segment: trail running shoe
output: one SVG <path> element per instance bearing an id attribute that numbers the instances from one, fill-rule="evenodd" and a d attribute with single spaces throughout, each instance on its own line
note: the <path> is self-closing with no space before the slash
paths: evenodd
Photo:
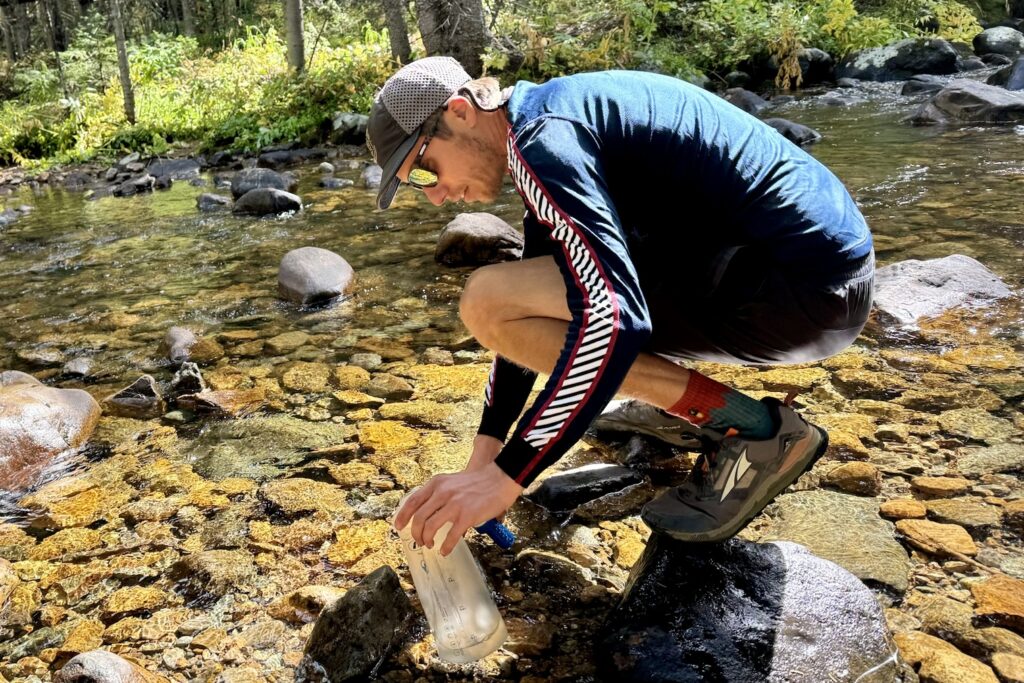
<path id="1" fill-rule="evenodd" d="M 596 431 L 637 433 L 652 436 L 668 444 L 685 449 L 696 449 L 701 447 L 706 439 L 702 437 L 702 429 L 681 418 L 674 416 L 646 403 L 636 400 L 615 401 L 609 403 L 607 408 L 595 419 L 591 426 Z"/>
<path id="2" fill-rule="evenodd" d="M 772 413 L 778 428 L 774 436 L 766 440 L 756 441 L 730 436 L 724 438 L 710 451 L 700 456 L 690 476 L 684 484 L 667 491 L 643 507 L 642 518 L 649 527 L 683 541 L 704 542 L 725 540 L 733 536 L 766 507 L 768 503 L 809 469 L 826 450 L 828 442 L 827 434 L 823 429 L 807 422 L 788 405 L 773 398 L 764 398 L 765 402 Z"/>

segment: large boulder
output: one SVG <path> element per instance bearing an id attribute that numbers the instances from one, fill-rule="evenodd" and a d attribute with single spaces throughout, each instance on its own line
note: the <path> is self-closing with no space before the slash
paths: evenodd
<path id="1" fill-rule="evenodd" d="M 862 50 L 851 53 L 835 70 L 836 78 L 853 78 L 872 81 L 885 81 L 904 80 L 916 74 L 951 74 L 957 71 L 957 53 L 950 43 L 941 39 L 929 39 L 917 38 L 900 41 L 887 46 Z"/>
<path id="2" fill-rule="evenodd" d="M 88 440 L 96 426 L 101 413 L 100 406 L 86 391 L 74 389 L 58 389 L 45 386 L 30 375 L 15 371 L 0 372 L 0 489 L 16 490 L 25 488 L 38 478 L 55 457 L 66 450 L 78 447 Z"/>
<path id="3" fill-rule="evenodd" d="M 196 159 L 158 159 L 152 161 L 147 168 L 147 172 L 155 178 L 159 178 L 168 177 L 175 180 L 185 180 L 198 177 L 201 169 L 201 165 Z"/>
<path id="4" fill-rule="evenodd" d="M 756 115 L 763 110 L 768 108 L 770 104 L 758 95 L 742 88 L 729 88 L 723 93 L 722 98 L 749 114 Z"/>
<path id="5" fill-rule="evenodd" d="M 275 189 L 291 193 L 297 186 L 297 179 L 290 175 L 278 173 L 272 170 L 264 168 L 252 168 L 239 171 L 231 181 L 231 191 L 234 198 L 238 199 L 253 189 L 262 188 Z"/>
<path id="6" fill-rule="evenodd" d="M 297 681 L 327 680 L 331 683 L 342 683 L 365 680 L 403 639 L 413 616 L 412 605 L 400 586 L 398 577 L 390 566 L 381 566 L 321 613 L 306 644 L 305 655 L 296 674 Z"/>
<path id="7" fill-rule="evenodd" d="M 279 189 L 269 188 L 255 188 L 241 196 L 235 203 L 232 209 L 232 213 L 261 216 L 291 212 L 298 212 L 302 210 L 302 201 L 299 196 Z"/>
<path id="8" fill-rule="evenodd" d="M 1008 90 L 1019 91 L 1024 90 L 1024 56 L 1017 58 L 1013 63 L 1000 69 L 989 77 L 986 82 L 987 84 L 1002 87 Z"/>
<path id="9" fill-rule="evenodd" d="M 653 534 L 641 559 L 634 565 L 620 605 L 610 616 L 595 653 L 604 679 L 623 683 L 645 681 L 759 683 L 779 683 L 805 680 L 886 683 L 905 680 L 881 609 L 873 594 L 857 578 L 835 564 L 812 555 L 805 547 L 789 542 L 758 544 L 734 539 L 722 544 L 680 543 L 660 534 Z"/>
<path id="10" fill-rule="evenodd" d="M 1024 93 L 1009 91 L 1004 88 L 971 80 L 958 80 L 945 87 L 929 102 L 925 104 L 906 120 L 915 125 L 928 125 L 952 123 L 1015 123 L 1024 122 Z"/>
<path id="11" fill-rule="evenodd" d="M 444 229 L 439 236 L 434 255 L 436 262 L 451 266 L 479 265 L 521 259 L 524 241 L 523 236 L 503 220 L 489 213 L 464 213 L 457 216 Z"/>
<path id="12" fill-rule="evenodd" d="M 889 265 L 877 270 L 873 304 L 880 312 L 901 324 L 914 324 L 919 318 L 936 316 L 950 309 L 961 307 L 980 307 L 1012 295 L 1011 290 L 993 273 L 975 259 L 962 255 L 953 255 L 943 258 L 924 261 L 910 260 Z"/>
<path id="13" fill-rule="evenodd" d="M 328 250 L 315 247 L 303 247 L 289 252 L 282 258 L 279 269 L 278 286 L 280 296 L 288 300 L 301 304 L 307 304 L 328 300 L 344 294 L 349 291 L 353 282 L 354 272 L 352 268 L 344 258 Z"/>
<path id="14" fill-rule="evenodd" d="M 975 51 L 978 55 L 999 54 L 1012 58 L 1024 53 L 1024 33 L 1014 28 L 1003 26 L 997 26 L 985 30 L 973 38 L 973 44 Z"/>
<path id="15" fill-rule="evenodd" d="M 78 655 L 68 661 L 54 677 L 54 683 L 167 683 L 167 678 L 153 673 L 110 652 L 102 650 L 93 650 Z"/>
<path id="16" fill-rule="evenodd" d="M 341 144 L 361 145 L 365 143 L 366 137 L 366 130 L 369 118 L 365 114 L 351 113 L 337 113 L 332 120 L 332 141 Z"/>

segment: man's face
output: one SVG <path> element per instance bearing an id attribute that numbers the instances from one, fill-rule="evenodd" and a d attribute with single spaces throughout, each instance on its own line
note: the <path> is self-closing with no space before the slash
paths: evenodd
<path id="1" fill-rule="evenodd" d="M 486 139 L 477 129 L 454 125 L 453 136 L 448 138 L 432 137 L 419 165 L 423 168 L 436 174 L 438 178 L 437 185 L 422 189 L 432 204 L 439 206 L 446 202 L 493 202 L 499 194 L 506 170 L 507 159 L 504 148 L 496 141 Z M 398 172 L 399 179 L 406 182 L 425 137 L 421 137 Z"/>

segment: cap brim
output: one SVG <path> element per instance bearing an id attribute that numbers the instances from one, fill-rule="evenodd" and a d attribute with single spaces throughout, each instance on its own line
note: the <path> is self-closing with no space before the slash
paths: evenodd
<path id="1" fill-rule="evenodd" d="M 386 209 L 391 205 L 400 184 L 397 173 L 420 137 L 421 127 L 419 127 L 403 141 L 382 167 L 382 174 L 380 186 L 377 198 L 377 205 L 379 209 Z"/>

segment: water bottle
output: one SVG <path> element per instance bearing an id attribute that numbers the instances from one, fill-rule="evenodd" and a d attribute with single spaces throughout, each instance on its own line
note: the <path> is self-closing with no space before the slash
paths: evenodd
<path id="1" fill-rule="evenodd" d="M 406 560 L 419 598 L 434 636 L 439 656 L 443 660 L 455 663 L 469 663 L 482 658 L 502 646 L 507 638 L 506 626 L 493 600 L 482 573 L 464 539 L 460 539 L 448 557 L 441 557 L 440 548 L 451 526 L 449 522 L 441 528 L 435 536 L 433 549 L 418 545 L 411 536 L 411 524 L 407 524 L 399 533 Z"/>

